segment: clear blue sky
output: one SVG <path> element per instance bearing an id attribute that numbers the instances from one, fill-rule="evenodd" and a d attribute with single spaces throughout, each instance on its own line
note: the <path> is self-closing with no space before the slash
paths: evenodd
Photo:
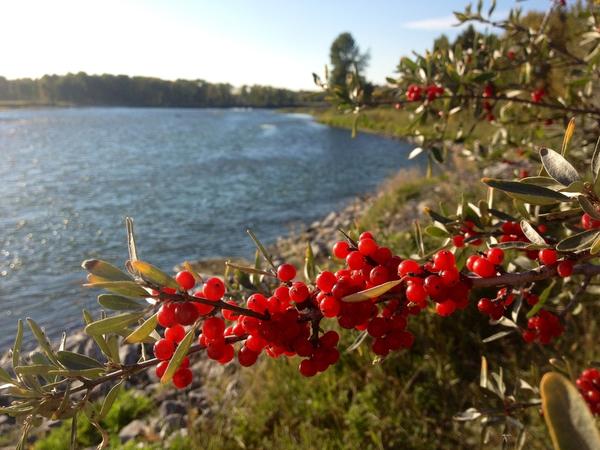
<path id="1" fill-rule="evenodd" d="M 453 37 L 457 32 L 451 11 L 464 9 L 466 0 L 424 0 L 418 1 L 394 0 L 231 0 L 227 1 L 211 0 L 93 0 L 0 0 L 0 74 L 9 78 L 38 77 L 46 73 L 86 72 L 154 76 L 167 79 L 185 78 L 229 82 L 235 85 L 262 84 L 293 88 L 313 88 L 311 71 L 321 72 L 328 59 L 329 45 L 340 32 L 350 31 L 362 49 L 371 51 L 371 61 L 367 77 L 376 82 L 382 82 L 393 73 L 400 56 L 427 49 L 441 32 Z M 531 0 L 517 3 L 524 9 L 546 9 L 551 0 Z M 516 4 L 514 0 L 498 0 L 498 18 Z"/>

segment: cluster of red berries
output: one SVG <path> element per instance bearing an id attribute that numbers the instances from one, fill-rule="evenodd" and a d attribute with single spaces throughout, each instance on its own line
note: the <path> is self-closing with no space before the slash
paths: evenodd
<path id="1" fill-rule="evenodd" d="M 496 276 L 498 272 L 498 268 L 502 263 L 504 259 L 504 251 L 499 248 L 495 247 L 490 249 L 484 254 L 477 254 L 469 256 L 466 262 L 467 269 L 479 276 L 483 278 L 488 278 Z"/>
<path id="2" fill-rule="evenodd" d="M 546 94 L 545 90 L 542 88 L 535 90 L 531 92 L 531 98 L 532 102 L 536 103 L 540 103 L 545 96 Z"/>
<path id="3" fill-rule="evenodd" d="M 163 301 L 157 315 L 158 324 L 165 328 L 163 338 L 156 341 L 153 348 L 155 357 L 162 361 L 156 366 L 156 374 L 159 378 L 163 376 L 174 353 L 178 344 L 182 341 L 186 333 L 185 327 L 194 324 L 199 317 L 211 314 L 215 308 L 209 304 L 192 301 Z M 224 364 L 233 358 L 233 349 L 229 344 L 225 344 L 224 333 L 224 324 L 222 319 L 215 317 L 210 317 L 203 322 L 203 335 L 205 340 L 207 336 L 215 337 L 211 341 L 212 346 L 205 343 L 209 357 L 216 356 L 215 348 L 219 347 L 224 352 L 219 358 L 213 358 Z M 221 299 L 225 293 L 225 286 L 219 278 L 214 277 L 206 280 L 202 289 L 192 295 L 196 297 L 215 302 Z M 186 356 L 173 376 L 172 382 L 178 388 L 184 388 L 190 384 L 193 377 L 189 365 L 189 360 Z M 197 285 L 194 277 L 189 271 L 181 271 L 175 276 L 180 290 L 186 292 L 191 290 Z M 176 294 L 176 290 L 168 288 L 162 288 L 163 293 Z"/>
<path id="4" fill-rule="evenodd" d="M 470 281 L 459 273 L 453 252 L 446 250 L 438 251 L 430 260 L 422 264 L 410 259 L 403 260 L 386 247 L 379 246 L 371 233 L 363 232 L 357 241 L 338 241 L 333 248 L 333 256 L 345 261 L 345 266 L 336 272 L 324 271 L 317 275 L 314 286 L 295 280 L 297 272 L 292 264 L 281 264 L 275 272 L 280 284 L 269 296 L 254 292 L 245 302 L 245 311 L 233 300 L 224 300 L 225 284 L 216 276 L 207 280 L 194 292 L 196 281 L 193 274 L 187 271 L 179 272 L 175 278 L 180 289 L 163 288 L 153 296 L 162 300 L 157 316 L 158 323 L 164 328 L 164 336 L 154 344 L 154 355 L 161 361 L 156 368 L 156 375 L 162 378 L 177 347 L 186 335 L 186 328 L 203 320 L 198 342 L 206 351 L 208 357 L 222 364 L 232 361 L 236 354 L 232 341 L 244 341 L 236 356 L 241 366 L 252 366 L 263 352 L 274 358 L 282 356 L 300 356 L 299 372 L 305 376 L 313 376 L 339 361 L 340 354 L 337 348 L 339 337 L 335 331 L 320 332 L 321 318 L 336 318 L 341 328 L 365 331 L 372 337 L 372 350 L 376 355 L 387 356 L 389 352 L 411 348 L 415 338 L 407 329 L 408 318 L 426 308 L 430 299 L 434 303 L 437 315 L 448 316 L 458 309 L 465 309 L 469 303 Z M 557 316 L 542 309 L 537 315 L 530 319 L 522 337 L 528 342 L 537 341 L 545 344 L 562 333 L 563 328 Z M 504 259 L 504 251 L 496 247 L 469 257 L 465 265 L 473 273 L 484 278 L 497 276 Z M 498 291 L 496 298 L 481 298 L 477 309 L 497 321 L 516 298 L 510 289 L 504 288 Z M 481 245 L 474 223 L 466 220 L 453 240 L 456 247 L 463 247 L 467 238 L 472 245 Z M 542 265 L 557 264 L 559 274 L 569 272 L 560 266 L 573 263 L 568 260 L 558 261 L 558 253 L 552 249 L 543 249 L 535 254 Z M 343 300 L 347 296 L 379 286 L 392 281 L 398 282 L 381 295 L 354 302 Z M 173 375 L 173 384 L 180 389 L 187 386 L 193 381 L 187 356 Z M 506 222 L 501 225 L 503 241 L 526 239 L 517 222 Z M 538 302 L 537 295 L 525 292 L 524 297 L 530 306 Z M 188 299 L 175 301 L 168 295 L 178 292 Z"/>
<path id="5" fill-rule="evenodd" d="M 600 371 L 596 368 L 588 368 L 583 371 L 578 379 L 577 378 L 576 384 L 581 394 L 591 410 L 592 414 L 596 415 L 600 415 Z"/>
<path id="6" fill-rule="evenodd" d="M 423 92 L 421 87 L 415 84 L 410 84 L 406 92 L 406 96 L 407 100 L 411 102 L 415 102 L 421 100 Z"/>
<path id="7" fill-rule="evenodd" d="M 483 243 L 482 239 L 476 237 L 480 234 L 475 230 L 476 224 L 469 220 L 465 220 L 460 228 L 460 233 L 455 235 L 452 237 L 453 245 L 458 248 L 464 247 L 467 244 L 473 246 L 478 246 Z"/>
<path id="8" fill-rule="evenodd" d="M 481 298 L 477 305 L 479 311 L 484 314 L 489 316 L 493 320 L 498 320 L 503 316 L 505 311 L 514 303 L 515 295 L 506 288 L 503 288 L 498 291 L 496 298 L 492 299 L 488 298 Z"/>
<path id="9" fill-rule="evenodd" d="M 423 87 L 415 84 L 410 84 L 406 92 L 406 99 L 412 102 L 420 101 L 422 98 L 424 92 L 428 101 L 433 101 L 444 93 L 444 87 L 434 84 Z"/>
<path id="10" fill-rule="evenodd" d="M 458 309 L 464 309 L 468 304 L 468 297 L 470 288 L 467 282 L 462 280 L 456 265 L 454 254 L 447 250 L 441 250 L 434 255 L 432 261 L 420 266 L 414 261 L 410 260 L 403 261 L 398 268 L 398 273 L 406 282 L 406 298 L 421 309 L 426 307 L 428 297 L 436 303 L 436 313 L 442 316 L 448 316 Z"/>
<path id="11" fill-rule="evenodd" d="M 559 261 L 558 258 L 558 252 L 553 249 L 543 249 L 538 252 L 538 258 L 539 262 L 543 265 L 550 266 L 556 264 L 556 269 L 559 276 L 564 278 L 572 275 L 574 268 L 574 261 L 570 259 L 566 258 Z"/>
<path id="12" fill-rule="evenodd" d="M 581 225 L 583 229 L 588 230 L 599 228 L 600 228 L 600 220 L 593 219 L 589 214 L 585 213 L 581 216 Z"/>
<path id="13" fill-rule="evenodd" d="M 540 310 L 537 315 L 533 316 L 528 320 L 527 329 L 523 331 L 522 336 L 525 342 L 529 343 L 537 341 L 542 344 L 549 344 L 553 338 L 557 338 L 564 332 L 564 328 L 559 319 L 556 315 L 546 310 Z"/>

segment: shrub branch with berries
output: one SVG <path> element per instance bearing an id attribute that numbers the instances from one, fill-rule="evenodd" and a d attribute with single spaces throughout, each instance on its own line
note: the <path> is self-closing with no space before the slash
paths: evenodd
<path id="1" fill-rule="evenodd" d="M 103 435 L 102 447 L 109 443 L 100 425 L 127 379 L 144 370 L 154 370 L 162 382 L 184 390 L 193 380 L 189 359 L 206 357 L 218 364 L 254 365 L 260 358 L 294 358 L 301 376 L 313 378 L 340 360 L 339 331 L 356 334 L 354 347 L 368 344 L 376 360 L 410 349 L 419 337 L 411 332 L 411 323 L 426 313 L 447 317 L 469 308 L 477 309 L 499 331 L 482 339 L 485 343 L 517 335 L 524 345 L 550 346 L 568 329 L 573 314 L 586 305 L 600 273 L 600 152 L 589 137 L 598 135 L 600 111 L 592 92 L 600 59 L 600 34 L 596 29 L 596 7 L 573 7 L 568 16 L 580 46 L 563 45 L 552 36 L 551 18 L 564 13 L 564 2 L 555 2 L 537 28 L 526 26 L 514 10 L 506 21 L 494 22 L 491 17 L 493 6 L 484 16 L 481 1 L 476 10 L 457 14 L 460 21 L 477 21 L 503 30 L 504 39 L 477 34 L 469 46 L 459 45 L 401 61 L 395 86 L 380 103 L 409 103 L 412 108 L 414 134 L 422 147 L 428 149 L 430 163 L 443 161 L 453 142 L 464 142 L 471 131 L 459 127 L 450 134 L 452 116 L 462 111 L 471 112 L 476 121 L 487 118 L 499 129 L 476 149 L 463 148 L 463 156 L 493 156 L 518 146 L 525 146 L 532 161 L 542 161 L 538 175 L 515 179 L 483 178 L 488 190 L 487 198 L 474 203 L 463 200 L 454 212 L 427 210 L 431 223 L 423 229 L 415 223 L 416 255 L 396 255 L 392 249 L 378 244 L 377 237 L 368 231 L 358 235 L 342 232 L 344 237 L 333 246 L 330 270 L 318 271 L 309 245 L 301 282 L 297 267 L 286 263 L 277 266 L 260 241 L 250 232 L 260 257 L 253 268 L 227 262 L 224 278 L 203 278 L 189 267 L 173 277 L 138 258 L 132 221 L 127 219 L 129 258 L 123 271 L 105 261 L 91 260 L 82 264 L 89 273 L 87 287 L 108 291 L 97 298 L 104 312 L 97 318 L 84 310 L 85 331 L 103 353 L 103 360 L 65 350 L 66 334 L 56 346 L 32 319 L 26 321 L 40 349 L 27 358 L 22 351 L 24 328 L 19 320 L 12 355 L 12 371 L 0 370 L 0 389 L 13 400 L 0 413 L 19 417 L 24 434 L 18 447 L 23 449 L 28 433 L 45 418 L 62 420 L 84 414 Z M 489 420 L 500 414 L 508 420 L 516 410 L 542 405 L 554 444 L 563 449 L 561 442 L 584 442 L 579 448 L 599 448 L 600 439 L 591 414 L 599 414 L 600 380 L 596 367 L 581 368 L 576 388 L 555 373 L 546 374 L 534 398 L 521 402 L 508 395 L 500 372 L 489 377 L 485 357 L 482 364 L 481 386 L 502 400 L 502 412 L 471 409 L 457 415 L 457 420 Z M 532 124 L 561 118 L 568 124 L 560 152 L 545 148 L 533 153 L 534 139 L 542 136 Z M 358 85 L 338 102 L 356 113 L 373 105 L 363 104 Z M 140 345 L 142 358 L 135 364 L 124 365 L 118 354 L 121 345 Z M 427 137 L 418 130 L 419 125 L 444 118 Z M 105 398 L 98 400 L 95 389 L 102 384 L 113 384 Z M 552 83 L 558 69 L 565 88 L 560 93 Z M 438 246 L 427 248 L 424 236 L 437 240 Z M 577 119 L 564 118 L 567 113 L 576 114 Z"/>

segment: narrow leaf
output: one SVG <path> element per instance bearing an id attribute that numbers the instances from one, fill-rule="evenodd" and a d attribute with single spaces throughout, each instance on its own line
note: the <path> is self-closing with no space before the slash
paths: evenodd
<path id="1" fill-rule="evenodd" d="M 126 219 L 127 241 L 129 256 L 129 261 L 133 262 L 138 260 L 138 256 L 137 251 L 135 240 L 134 227 L 133 219 L 128 217 Z"/>
<path id="2" fill-rule="evenodd" d="M 316 268 L 314 254 L 311 246 L 309 241 L 305 250 L 304 271 L 304 277 L 307 282 L 313 282 L 316 276 Z"/>
<path id="3" fill-rule="evenodd" d="M 114 402 L 118 396 L 120 392 L 123 385 L 123 380 L 113 386 L 109 392 L 106 396 L 103 402 L 97 419 L 100 421 L 104 419 L 110 410 Z"/>
<path id="4" fill-rule="evenodd" d="M 595 220 L 600 220 L 600 212 L 590 200 L 585 195 L 581 195 L 577 197 L 577 198 L 580 205 L 584 212 L 591 216 Z"/>
<path id="5" fill-rule="evenodd" d="M 555 450 L 595 450 L 600 448 L 600 436 L 593 417 L 587 405 L 578 391 L 566 378 L 556 372 L 548 372 L 542 378 L 540 387 L 543 415 L 549 430 Z"/>
<path id="6" fill-rule="evenodd" d="M 107 262 L 101 260 L 91 259 L 92 260 L 87 260 L 82 263 L 82 267 L 86 270 L 92 274 L 110 281 L 130 281 L 131 279 L 128 275 L 113 265 Z"/>
<path id="7" fill-rule="evenodd" d="M 98 346 L 104 355 L 106 355 L 112 362 L 116 362 L 112 355 L 109 347 L 105 338 L 101 335 L 95 335 L 97 336 L 92 336 L 92 338 Z M 84 309 L 83 314 L 85 324 L 88 325 L 93 322 L 93 318 L 88 311 Z"/>
<path id="8" fill-rule="evenodd" d="M 253 230 L 247 229 L 246 231 L 251 238 L 255 244 L 257 248 L 261 253 L 267 262 L 275 269 L 277 269 L 276 268 L 271 257 L 268 253 L 266 249 L 260 241 L 252 231 Z"/>
<path id="9" fill-rule="evenodd" d="M 132 281 L 117 281 L 115 282 L 104 282 L 88 284 L 84 284 L 84 287 L 88 287 L 101 289 L 105 289 L 111 292 L 125 296 L 129 297 L 140 298 L 144 298 L 149 296 L 149 292 L 134 282 Z"/>
<path id="10" fill-rule="evenodd" d="M 481 358 L 480 380 L 480 386 L 483 388 L 487 388 L 488 382 L 488 367 L 487 360 L 484 355 Z"/>
<path id="11" fill-rule="evenodd" d="M 17 323 L 17 331 L 14 344 L 12 350 L 12 359 L 13 367 L 16 367 L 20 365 L 20 354 L 22 346 L 23 332 L 23 324 L 20 318 Z"/>
<path id="12" fill-rule="evenodd" d="M 586 230 L 586 231 L 576 234 L 565 239 L 561 241 L 556 245 L 556 249 L 563 252 L 576 251 L 582 251 L 590 248 L 592 244 L 600 234 L 600 231 L 596 230 Z"/>
<path id="13" fill-rule="evenodd" d="M 600 136 L 597 140 L 594 151 L 592 156 L 591 165 L 592 177 L 593 175 L 594 180 L 597 180 L 600 173 Z"/>
<path id="14" fill-rule="evenodd" d="M 544 168 L 552 178 L 565 186 L 569 186 L 572 183 L 581 179 L 576 169 L 560 154 L 548 148 L 542 148 L 540 151 L 540 155 Z"/>
<path id="15" fill-rule="evenodd" d="M 163 287 L 167 287 L 178 290 L 179 286 L 173 278 L 149 263 L 138 260 L 130 262 L 135 271 L 147 282 Z"/>
<path id="16" fill-rule="evenodd" d="M 67 351 L 58 351 L 57 354 L 58 359 L 65 368 L 75 370 L 79 370 L 95 368 L 104 368 L 104 365 L 95 359 L 85 355 L 73 352 Z"/>
<path id="17" fill-rule="evenodd" d="M 360 302 L 370 300 L 378 297 L 384 294 L 402 282 L 402 280 L 393 280 L 374 287 L 343 297 L 342 301 L 350 303 L 356 302 Z"/>
<path id="18" fill-rule="evenodd" d="M 174 374 L 179 367 L 182 361 L 187 354 L 190 347 L 195 337 L 196 328 L 194 325 L 187 333 L 184 338 L 179 344 L 175 352 L 170 360 L 166 370 L 160 381 L 164 384 L 168 383 L 172 378 Z"/>
<path id="19" fill-rule="evenodd" d="M 540 295 L 538 301 L 531 309 L 526 316 L 528 319 L 536 315 L 545 304 L 549 298 L 550 294 L 556 283 L 556 280 L 552 280 L 552 281 L 543 291 Z"/>
<path id="20" fill-rule="evenodd" d="M 524 220 L 520 222 L 521 229 L 525 235 L 529 240 L 531 242 L 538 245 L 543 245 L 543 246 L 547 245 L 544 239 L 530 223 Z"/>
<path id="21" fill-rule="evenodd" d="M 488 343 L 514 333 L 515 332 L 514 328 L 513 330 L 502 331 L 494 334 L 482 340 L 483 343 Z"/>
<path id="22" fill-rule="evenodd" d="M 147 304 L 145 305 L 133 299 L 121 296 L 114 295 L 110 294 L 103 294 L 98 296 L 98 303 L 103 307 L 107 309 L 120 311 L 129 310 L 138 310 L 144 308 Z"/>
<path id="23" fill-rule="evenodd" d="M 143 317 L 144 313 L 142 312 L 133 312 L 131 313 L 126 313 L 92 322 L 85 327 L 86 334 L 94 336 L 95 335 L 99 335 L 121 331 L 131 324 Z"/>
<path id="24" fill-rule="evenodd" d="M 277 277 L 273 273 L 258 269 L 252 267 L 244 266 L 230 262 L 231 261 L 227 261 L 225 262 L 226 266 L 245 273 L 254 274 L 258 274 L 267 276 L 272 277 Z"/>
<path id="25" fill-rule="evenodd" d="M 155 313 L 125 338 L 125 342 L 130 344 L 143 342 L 155 329 L 158 324 L 157 313 Z"/>
<path id="26" fill-rule="evenodd" d="M 574 133 L 575 127 L 575 118 L 571 118 L 566 129 L 562 144 L 561 153 L 562 156 L 566 156 L 569 143 Z"/>
<path id="27" fill-rule="evenodd" d="M 47 338 L 44 332 L 34 320 L 30 318 L 25 318 L 28 324 L 41 349 L 46 355 L 50 361 L 57 365 L 59 365 L 58 359 Z"/>
<path id="28" fill-rule="evenodd" d="M 508 181 L 486 178 L 482 179 L 482 181 L 489 186 L 505 192 L 512 197 L 523 201 L 527 203 L 539 205 L 547 205 L 559 202 L 566 202 L 571 200 L 566 196 L 560 193 L 544 187 L 515 181 Z"/>

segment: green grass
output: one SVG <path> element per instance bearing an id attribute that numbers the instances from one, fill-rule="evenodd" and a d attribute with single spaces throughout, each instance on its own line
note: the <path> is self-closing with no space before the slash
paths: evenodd
<path id="1" fill-rule="evenodd" d="M 111 436 L 111 448 L 120 448 L 120 442 L 118 437 L 118 433 L 122 428 L 133 420 L 144 416 L 151 412 L 154 406 L 153 400 L 148 397 L 132 391 L 122 391 L 116 400 L 106 417 L 101 423 L 103 427 Z M 54 429 L 44 438 L 36 442 L 35 447 L 36 450 L 52 450 L 69 449 L 72 420 L 65 420 L 58 428 Z M 97 445 L 101 440 L 101 436 L 83 414 L 79 414 L 77 422 L 77 442 L 80 447 L 86 447 Z"/>

